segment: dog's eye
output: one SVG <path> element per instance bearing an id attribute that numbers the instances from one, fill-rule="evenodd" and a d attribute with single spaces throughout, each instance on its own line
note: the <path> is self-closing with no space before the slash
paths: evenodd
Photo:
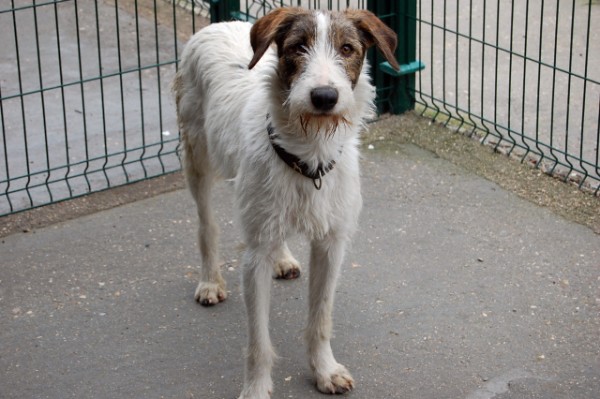
<path id="1" fill-rule="evenodd" d="M 354 52 L 354 49 L 352 45 L 348 44 L 344 44 L 340 49 L 340 53 L 343 57 L 347 57 L 351 56 Z"/>
<path id="2" fill-rule="evenodd" d="M 303 43 L 297 43 L 290 46 L 288 48 L 289 53 L 294 54 L 304 54 L 308 51 L 306 46 L 305 43 L 301 42 Z"/>

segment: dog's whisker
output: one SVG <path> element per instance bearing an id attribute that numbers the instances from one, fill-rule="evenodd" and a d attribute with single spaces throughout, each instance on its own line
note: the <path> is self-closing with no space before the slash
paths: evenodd
<path id="1" fill-rule="evenodd" d="M 344 115 L 317 115 L 310 113 L 304 113 L 297 116 L 295 119 L 299 126 L 302 133 L 305 137 L 322 135 L 331 138 L 342 128 L 347 129 L 353 126 L 352 122 Z"/>

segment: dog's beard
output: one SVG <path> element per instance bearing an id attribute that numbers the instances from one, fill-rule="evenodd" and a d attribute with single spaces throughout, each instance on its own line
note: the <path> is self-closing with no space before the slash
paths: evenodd
<path id="1" fill-rule="evenodd" d="M 287 123 L 291 131 L 299 131 L 307 137 L 312 136 L 319 136 L 327 138 L 333 137 L 340 128 L 345 130 L 353 124 L 351 119 L 347 113 L 333 114 L 322 114 L 311 112 L 311 110 L 304 106 L 300 107 L 294 107 L 290 97 L 292 91 L 282 91 L 282 103 L 284 111 L 287 115 Z"/>
<path id="2" fill-rule="evenodd" d="M 340 127 L 348 127 L 352 123 L 347 119 L 345 115 L 331 114 L 323 114 L 303 113 L 298 115 L 297 122 L 300 125 L 301 129 L 305 136 L 314 135 L 321 135 L 328 138 L 333 136 Z"/>

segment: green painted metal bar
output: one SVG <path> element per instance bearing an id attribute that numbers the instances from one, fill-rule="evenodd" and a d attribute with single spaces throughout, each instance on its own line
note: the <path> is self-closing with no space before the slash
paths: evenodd
<path id="1" fill-rule="evenodd" d="M 580 143 L 579 148 L 579 165 L 584 174 L 584 176 L 579 186 L 581 188 L 583 183 L 590 174 L 583 164 L 582 160 L 584 159 L 584 138 L 583 138 L 586 116 L 586 106 L 588 85 L 587 81 L 583 81 L 582 100 L 583 105 L 581 108 L 581 124 L 582 126 Z M 587 17 L 586 40 L 584 75 L 587 76 L 589 69 L 590 42 L 591 32 L 591 28 L 592 2 L 588 1 Z M 596 141 L 596 146 L 597 152 L 600 145 L 600 141 Z M 600 190 L 600 185 L 599 187 L 596 191 Z M 600 98 L 599 100 L 599 106 L 600 104 Z"/>
<path id="2" fill-rule="evenodd" d="M 14 212 L 14 207 L 9 194 L 11 191 L 11 182 L 14 178 L 11 176 L 10 169 L 8 153 L 7 138 L 6 132 L 7 132 L 4 114 L 4 108 L 3 103 L 4 102 L 0 101 L 0 120 L 2 128 L 2 137 L 3 149 L 5 156 L 4 163 L 6 176 L 6 180 L 1 182 L 2 184 L 6 184 L 3 195 L 6 199 L 9 209 L 8 213 Z M 2 88 L 0 84 L 0 97 L 1 95 Z"/>
<path id="3" fill-rule="evenodd" d="M 389 101 L 378 103 L 378 112 L 390 112 L 396 114 L 402 113 L 414 108 L 415 100 L 415 73 L 421 70 L 425 67 L 424 63 L 416 59 L 417 26 L 416 22 L 417 0 L 406 0 L 397 2 L 387 2 L 367 1 L 367 8 L 374 13 L 396 32 L 399 37 L 398 47 L 395 54 L 400 66 L 400 71 L 393 70 L 388 62 L 384 61 L 382 56 L 372 50 L 369 56 L 372 65 L 379 66 L 373 72 L 374 82 L 380 93 L 383 88 L 389 88 Z"/>
<path id="4" fill-rule="evenodd" d="M 558 70 L 553 68 L 551 106 L 550 111 L 551 111 L 550 118 L 550 131 L 554 131 L 555 113 L 556 86 L 557 74 Z M 556 23 L 554 33 L 554 48 L 558 48 L 559 29 L 559 25 L 560 24 Z M 553 174 L 558 163 L 558 158 L 555 156 L 553 151 L 551 149 L 550 154 L 556 161 L 554 165 L 550 171 L 550 174 Z M 551 135 L 549 139 L 550 143 L 550 148 L 554 148 L 554 135 Z M 557 22 L 560 16 L 560 7 L 556 7 L 556 14 L 555 16 Z M 554 54 L 553 61 L 556 66 L 557 63 L 558 52 L 555 51 Z"/>
<path id="5" fill-rule="evenodd" d="M 571 131 L 570 127 L 571 111 L 571 107 L 567 103 L 566 113 L 565 128 L 565 132 L 564 147 L 569 149 L 570 135 Z M 570 47 L 573 48 L 575 23 L 576 3 L 577 2 L 573 1 L 571 10 L 570 27 Z M 572 91 L 573 77 L 569 72 L 568 80 L 567 97 L 571 96 Z M 571 71 L 573 70 L 573 53 L 571 50 L 569 57 L 569 65 L 568 70 Z M 567 159 L 568 164 L 569 162 L 569 171 L 567 175 L 571 173 L 574 169 L 574 165 Z"/>
<path id="6" fill-rule="evenodd" d="M 454 68 L 455 72 L 454 77 L 454 107 L 457 108 L 459 107 L 459 101 L 461 94 L 458 89 L 459 85 L 459 80 L 460 74 L 458 73 L 459 69 L 460 54 L 459 52 L 460 46 L 459 37 L 455 35 L 454 45 L 455 49 L 454 60 Z M 459 31 L 460 29 L 460 11 L 461 7 L 460 0 L 456 0 L 456 10 L 455 8 L 456 15 L 455 20 L 456 26 L 456 30 Z M 465 124 L 465 120 L 460 112 L 456 112 L 456 116 L 460 123 L 457 129 L 461 130 L 464 124 Z"/>
<path id="7" fill-rule="evenodd" d="M 146 144 L 145 117 L 143 87 L 143 76 L 141 70 L 142 66 L 140 37 L 141 39 L 140 28 L 138 0 L 135 0 L 135 22 L 136 42 L 137 56 L 138 78 L 140 112 L 141 126 L 141 135 L 142 147 L 144 147 L 140 156 L 140 164 L 143 170 L 144 178 L 148 178 L 148 173 L 145 165 L 144 164 L 144 159 Z"/>
<path id="8" fill-rule="evenodd" d="M 229 21 L 233 19 L 233 13 L 240 13 L 240 0 L 211 0 L 211 10 L 210 8 L 211 22 Z M 248 14 L 248 12 L 245 13 Z"/>
<path id="9" fill-rule="evenodd" d="M 78 0 L 74 0 L 75 25 L 76 29 L 78 61 L 78 67 L 82 110 L 84 142 L 86 163 L 85 166 L 84 176 L 87 187 L 87 191 L 91 192 L 91 183 L 86 174 L 89 167 L 89 163 L 90 155 L 89 151 L 88 128 L 84 86 L 83 77 L 83 64 L 81 51 L 82 47 L 80 30 Z"/>
<path id="10" fill-rule="evenodd" d="M 0 180 L 0 184 L 10 183 L 10 181 L 23 180 L 32 177 L 43 175 L 49 172 L 53 172 L 68 168 L 75 169 L 79 166 L 85 167 L 88 163 L 90 164 L 105 160 L 105 156 L 103 155 L 102 155 L 76 162 L 71 162 L 67 164 L 53 167 L 48 170 L 44 170 L 35 172 L 28 173 L 11 177 L 10 180 Z M 140 146 L 127 148 L 126 152 L 131 153 L 141 153 L 144 149 L 148 150 L 161 145 L 161 142 Z M 177 144 L 179 139 L 178 137 L 169 139 L 163 141 L 163 145 L 174 143 Z M 120 151 L 116 151 L 109 154 L 109 158 L 118 157 L 126 151 L 122 150 Z M 132 159 L 124 163 L 128 165 L 139 163 L 139 159 Z M 93 169 L 89 173 L 95 173 L 102 172 L 101 168 Z M 120 166 L 120 161 L 117 161 L 115 164 L 110 166 L 110 168 L 115 168 Z M 76 177 L 83 177 L 84 173 L 76 175 L 72 175 L 68 178 L 72 179 Z M 52 183 L 62 181 L 62 178 L 58 177 L 49 182 Z M 27 188 L 21 188 L 10 192 L 24 191 Z M 147 159 L 152 158 L 159 155 L 150 155 Z M 37 187 L 44 184 L 45 183 L 40 183 Z M 175 150 L 168 150 L 171 152 L 175 152 Z"/>
<path id="11" fill-rule="evenodd" d="M 165 61 L 158 64 L 144 65 L 140 67 L 125 69 L 115 72 L 87 78 L 82 78 L 76 81 L 66 82 L 62 84 L 49 86 L 34 90 L 30 90 L 19 93 L 8 95 L 0 98 L 3 101 L 14 99 L 18 99 L 29 96 L 73 86 L 79 86 L 83 83 L 84 84 L 94 82 L 98 82 L 103 79 L 122 76 L 133 73 L 139 73 L 147 70 L 151 70 L 157 67 L 161 67 L 173 65 L 174 67 L 179 62 L 176 60 L 171 60 L 169 61 Z"/>
<path id="12" fill-rule="evenodd" d="M 41 60 L 38 17 L 37 12 L 38 8 L 34 6 L 33 10 L 35 39 L 36 47 L 36 52 L 38 75 L 38 82 L 40 87 L 44 86 L 42 61 Z M 48 141 L 48 128 L 45 97 L 42 93 L 40 96 L 40 102 L 42 118 L 43 142 L 44 140 L 45 158 L 46 168 L 50 169 L 50 159 Z M 47 192 L 49 196 L 49 201 L 53 202 L 52 192 L 47 188 L 47 184 L 50 177 L 49 172 L 45 181 Z M 34 0 L 32 5 L 36 6 L 36 1 Z"/>
<path id="13" fill-rule="evenodd" d="M 425 65 L 422 61 L 416 60 L 405 64 L 401 64 L 399 71 L 395 70 L 389 63 L 388 61 L 383 62 L 379 64 L 379 68 L 385 73 L 393 77 L 400 77 L 408 75 L 414 75 L 415 73 L 425 69 Z"/>
<path id="14" fill-rule="evenodd" d="M 544 159 L 544 153 L 540 147 L 539 144 L 540 139 L 539 135 L 540 131 L 540 103 L 538 100 L 536 108 L 535 139 L 536 152 L 542 154 L 536 164 L 536 167 L 539 166 Z M 542 60 L 543 38 L 543 31 L 544 25 L 540 24 L 539 38 L 538 49 L 539 47 L 538 55 L 538 59 Z M 542 66 L 539 62 L 537 73 L 537 97 L 540 98 L 541 92 L 541 86 Z M 542 2 L 541 5 L 540 15 L 544 15 L 544 2 Z"/>
<path id="15" fill-rule="evenodd" d="M 28 177 L 25 184 L 27 196 L 30 206 L 33 204 L 33 199 L 29 190 L 29 186 L 31 182 L 30 173 L 31 173 L 29 152 L 26 110 L 24 99 L 20 98 L 21 112 L 21 117 L 23 128 L 23 134 L 25 165 Z M 16 13 L 13 10 L 13 22 L 14 38 L 16 62 L 17 66 L 18 80 L 19 91 L 23 92 L 23 83 L 21 59 L 20 55 L 17 25 Z M 12 7 L 15 8 L 14 0 L 11 0 Z"/>
<path id="16" fill-rule="evenodd" d="M 520 130 L 521 140 L 525 145 L 527 147 L 525 152 L 521 156 L 521 162 L 523 162 L 528 156 L 531 151 L 525 140 L 523 140 L 526 127 L 525 123 L 526 117 L 526 109 L 527 83 L 528 71 L 527 67 L 528 63 L 524 63 L 523 66 L 522 82 L 521 107 L 521 126 Z M 525 24 L 525 33 L 524 54 L 528 54 L 528 48 L 529 42 L 528 38 L 529 28 L 529 24 Z M 525 7 L 526 7 L 525 16 L 525 20 L 528 21 L 530 13 L 530 0 L 526 0 Z"/>
<path id="17" fill-rule="evenodd" d="M 54 3 L 54 21 L 56 33 L 57 53 L 60 87 L 60 94 L 62 110 L 62 126 L 64 130 L 65 150 L 65 162 L 67 165 L 70 161 L 70 147 L 69 130 L 67 120 L 67 110 L 65 97 L 64 78 L 63 63 L 62 59 L 60 25 L 59 23 L 58 2 Z M 69 194 L 69 196 L 73 196 L 73 188 L 69 181 L 70 168 L 67 167 L 63 178 L 66 183 Z"/>
<path id="18" fill-rule="evenodd" d="M 593 84 L 600 84 L 600 80 L 597 80 L 585 75 L 577 73 L 576 71 L 569 71 L 568 69 L 562 68 L 554 63 L 548 63 L 538 58 L 534 58 L 517 52 L 513 50 L 512 52 L 512 56 L 525 62 L 532 62 L 548 68 L 554 69 L 558 72 L 570 74 L 575 78 L 583 80 Z M 511 50 L 500 47 L 499 43 L 491 43 L 468 35 L 448 28 L 446 26 L 437 24 L 430 21 L 419 21 L 419 25 L 424 25 L 429 26 L 433 29 L 437 29 L 465 39 L 471 40 L 474 43 L 480 44 L 484 46 L 493 48 L 493 49 L 505 54 L 511 54 Z"/>
<path id="19" fill-rule="evenodd" d="M 119 90 L 121 106 L 121 126 L 122 132 L 121 137 L 123 141 L 123 157 L 121 160 L 121 167 L 127 183 L 129 183 L 129 176 L 125 167 L 125 164 L 127 160 L 127 148 L 128 144 L 127 139 L 127 128 L 125 104 L 125 98 L 123 76 L 124 76 L 123 69 L 123 64 L 121 44 L 120 26 L 119 17 L 119 5 L 117 0 L 115 11 L 116 40 L 117 48 L 118 71 L 119 83 Z"/>
<path id="20" fill-rule="evenodd" d="M 468 34 L 471 39 L 473 36 L 473 20 L 474 20 L 472 12 L 473 8 L 473 0 L 469 0 L 469 25 Z M 471 71 L 473 64 L 473 41 L 469 38 L 468 45 L 468 70 Z M 468 79 L 467 93 L 468 99 L 468 109 L 472 109 L 472 83 L 471 74 L 469 74 Z M 469 120 L 473 127 L 473 129 L 466 134 L 471 137 L 475 133 L 476 127 L 475 129 L 476 123 L 472 118 L 472 114 L 468 112 L 467 116 Z M 480 86 L 483 93 L 484 88 L 484 85 Z M 485 19 L 485 12 L 484 17 Z M 485 8 L 485 2 L 484 5 Z M 485 27 L 485 21 L 484 24 Z"/>
<path id="21" fill-rule="evenodd" d="M 56 5 L 60 3 L 64 3 L 74 1 L 72 0 L 54 0 L 41 3 L 32 2 L 32 4 L 21 6 L 14 6 L 14 1 L 10 8 L 0 10 L 0 15 L 4 13 L 12 13 L 16 11 L 21 11 L 26 10 L 37 9 L 44 6 Z"/>
<path id="22" fill-rule="evenodd" d="M 107 164 L 108 152 L 107 126 L 106 119 L 105 94 L 104 83 L 104 79 L 99 79 L 100 91 L 100 98 L 101 102 L 100 106 L 102 119 L 103 146 L 105 161 L 103 167 L 104 177 L 108 186 L 110 186 L 110 180 L 105 169 Z M 100 32 L 100 19 L 98 7 L 98 3 L 96 1 L 94 6 L 95 16 L 96 37 L 97 43 L 98 69 L 98 74 L 101 75 L 103 69 L 102 58 L 102 44 Z"/>
<path id="23" fill-rule="evenodd" d="M 158 159 L 162 173 L 165 173 L 165 166 L 162 161 L 161 154 L 164 148 L 163 142 L 164 138 L 162 133 L 164 130 L 162 95 L 161 76 L 161 71 L 159 66 L 156 66 L 157 86 L 156 84 L 157 89 L 158 111 L 159 129 L 158 136 L 159 134 L 160 147 L 158 155 Z M 158 27 L 159 27 L 158 19 L 157 0 L 153 0 L 154 28 L 155 50 L 155 64 L 160 65 L 160 52 Z"/>

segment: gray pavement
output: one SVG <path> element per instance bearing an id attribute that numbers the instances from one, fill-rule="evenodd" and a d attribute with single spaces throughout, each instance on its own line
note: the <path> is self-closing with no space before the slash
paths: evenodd
<path id="1" fill-rule="evenodd" d="M 521 199 L 492 183 L 413 145 L 401 145 L 397 150 L 367 151 L 363 163 L 364 208 L 358 233 L 348 254 L 336 298 L 333 348 L 339 361 L 347 365 L 358 383 L 350 398 L 549 398 L 596 399 L 600 392 L 600 235 Z M 229 300 L 214 308 L 202 308 L 192 298 L 199 275 L 195 211 L 189 194 L 180 190 L 27 233 L 11 235 L 0 240 L 0 398 L 236 398 L 242 386 L 245 318 L 240 289 L 238 228 L 231 208 L 232 186 L 224 183 L 215 192 L 225 274 L 231 291 Z M 316 390 L 307 364 L 302 336 L 307 305 L 307 283 L 305 274 L 297 281 L 273 281 L 271 320 L 272 337 L 280 358 L 274 370 L 275 398 L 323 398 Z M 291 242 L 291 249 L 305 265 L 308 244 L 299 237 Z"/>

